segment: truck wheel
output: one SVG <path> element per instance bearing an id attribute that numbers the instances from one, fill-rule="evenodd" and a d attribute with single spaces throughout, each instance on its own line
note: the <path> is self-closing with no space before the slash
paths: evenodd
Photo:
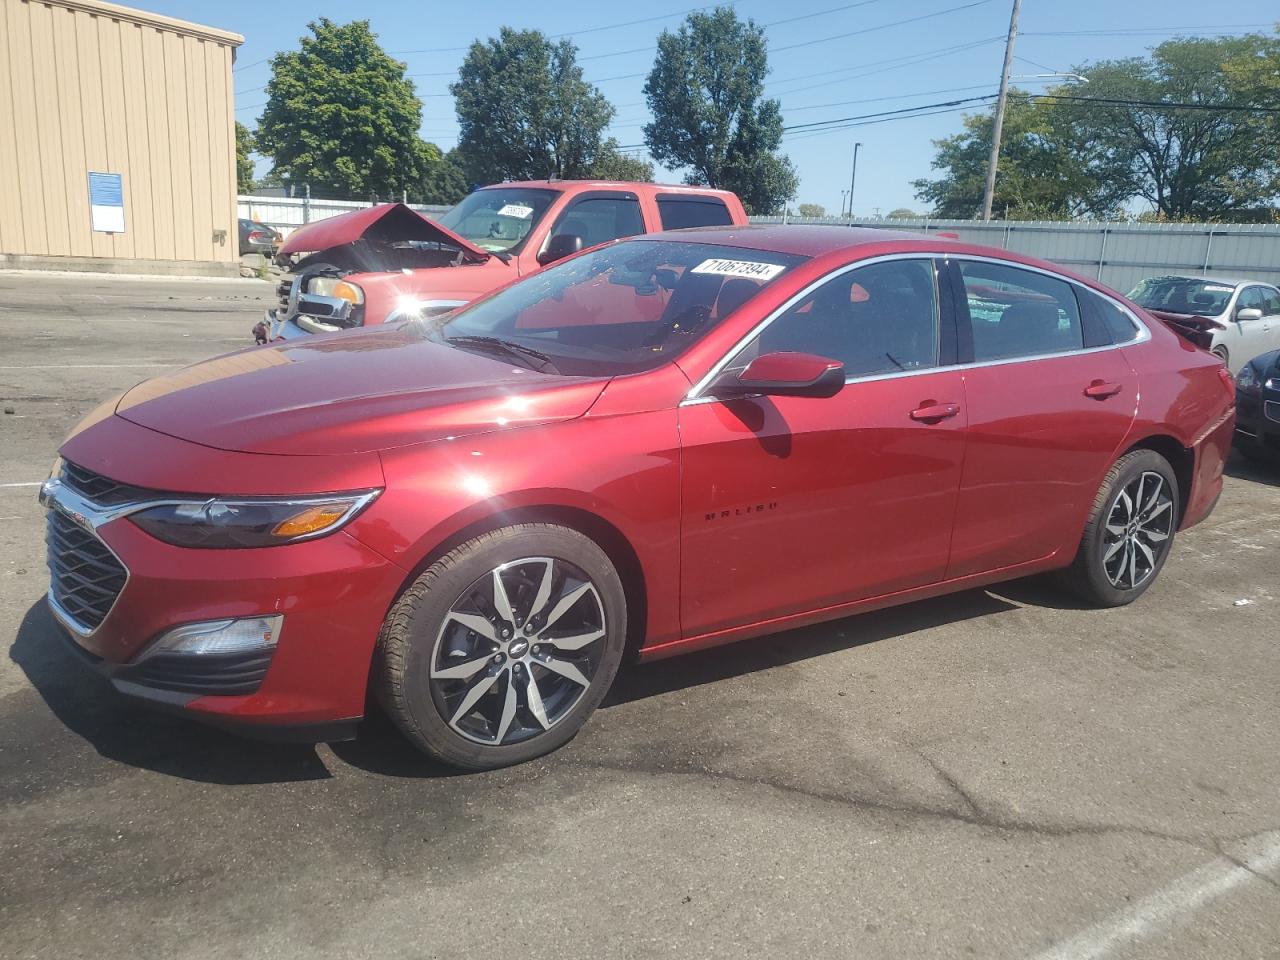
<path id="1" fill-rule="evenodd" d="M 556 749 L 574 737 L 608 691 L 624 654 L 627 620 L 625 593 L 616 569 L 599 545 L 572 529 L 545 523 L 526 523 L 496 530 L 461 544 L 427 568 L 391 608 L 379 638 L 374 688 L 386 710 L 416 747 L 450 765 L 474 771 L 520 763 Z"/>

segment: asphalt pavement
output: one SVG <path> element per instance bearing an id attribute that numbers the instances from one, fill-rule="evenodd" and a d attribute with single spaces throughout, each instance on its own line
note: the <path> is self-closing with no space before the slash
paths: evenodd
<path id="1" fill-rule="evenodd" d="M 544 760 L 485 775 L 457 775 L 433 766 L 375 717 L 352 743 L 315 747 L 255 743 L 131 705 L 71 659 L 41 601 L 48 582 L 36 490 L 66 429 L 101 399 L 157 372 L 244 345 L 272 291 L 261 281 L 187 281 L 0 273 L 0 645 L 0 958 L 628 957 L 978 958 L 1280 958 L 1280 477 L 1232 460 L 1224 498 L 1210 520 L 1179 538 L 1159 583 L 1136 605 L 1117 611 L 1081 610 L 1038 580 L 979 590 L 631 669 L 575 742 Z"/>

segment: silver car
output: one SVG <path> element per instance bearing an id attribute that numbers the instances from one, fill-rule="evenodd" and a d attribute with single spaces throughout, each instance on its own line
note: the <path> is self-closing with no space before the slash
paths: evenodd
<path id="1" fill-rule="evenodd" d="M 1245 279 L 1169 275 L 1144 279 L 1130 292 L 1129 298 L 1148 310 L 1172 319 L 1197 317 L 1209 322 L 1199 326 L 1212 336 L 1211 350 L 1224 361 L 1233 376 L 1252 358 L 1280 347 L 1280 289 L 1271 284 Z"/>

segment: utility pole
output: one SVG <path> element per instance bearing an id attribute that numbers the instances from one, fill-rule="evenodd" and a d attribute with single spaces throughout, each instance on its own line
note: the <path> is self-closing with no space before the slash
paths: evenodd
<path id="1" fill-rule="evenodd" d="M 841 217 L 845 216 L 848 191 L 841 189 L 841 202 L 840 215 Z"/>
<path id="2" fill-rule="evenodd" d="M 856 173 L 858 153 L 859 149 L 862 144 L 859 142 L 855 142 L 854 146 L 851 175 L 851 185 L 849 191 L 849 204 L 848 215 L 851 220 L 853 217 L 853 201 L 854 187 L 856 183 Z"/>
<path id="3" fill-rule="evenodd" d="M 1007 100 L 1008 87 L 1013 58 L 1021 0 L 1013 0 L 1013 5 L 996 107 L 992 133 L 992 143 L 987 172 L 984 192 L 982 216 L 983 221 L 989 221 L 991 217 L 996 175 L 1001 143 L 1002 130 Z"/>

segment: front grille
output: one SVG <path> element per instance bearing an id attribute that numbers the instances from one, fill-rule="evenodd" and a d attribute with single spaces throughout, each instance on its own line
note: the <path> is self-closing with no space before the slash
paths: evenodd
<path id="1" fill-rule="evenodd" d="M 1280 423 L 1280 401 L 1273 401 L 1267 400 L 1264 406 L 1264 412 L 1267 419 Z"/>
<path id="2" fill-rule="evenodd" d="M 218 655 L 200 654 L 156 653 L 116 673 L 114 677 L 151 688 L 203 695 L 243 695 L 255 692 L 259 687 L 271 662 L 272 651 L 259 651 Z"/>
<path id="3" fill-rule="evenodd" d="M 65 462 L 62 477 L 62 481 L 82 496 L 100 506 L 112 506 L 155 498 L 154 491 L 117 482 L 73 463 Z"/>
<path id="4" fill-rule="evenodd" d="M 106 617 L 126 582 L 127 572 L 101 540 L 55 509 L 48 511 L 46 537 L 51 584 L 50 591 L 53 600 L 82 627 L 89 631 L 96 629 Z"/>

